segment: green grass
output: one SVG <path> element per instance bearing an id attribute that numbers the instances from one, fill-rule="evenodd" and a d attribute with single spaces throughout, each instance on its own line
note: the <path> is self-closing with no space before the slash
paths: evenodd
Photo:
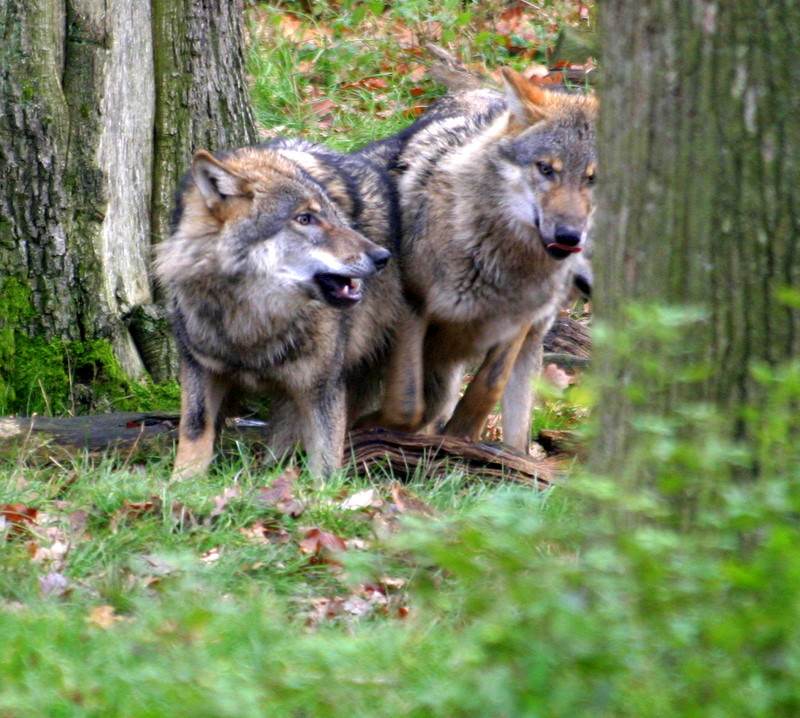
<path id="1" fill-rule="evenodd" d="M 96 465 L 81 461 L 62 474 L 19 464 L 4 466 L 3 500 L 38 508 L 37 524 L 16 533 L 7 526 L 3 541 L 0 613 L 5 648 L 0 654 L 0 707 L 4 716 L 198 715 L 203 716 L 476 716 L 643 716 L 791 716 L 798 710 L 800 575 L 797 475 L 739 486 L 718 482 L 726 467 L 717 463 L 708 501 L 690 531 L 674 526 L 670 495 L 643 488 L 631 494 L 612 478 L 574 476 L 570 486 L 542 493 L 511 487 L 488 488 L 454 478 L 408 487 L 438 509 L 437 519 L 404 514 L 395 530 L 382 533 L 375 520 L 392 521 L 391 497 L 384 482 L 336 481 L 319 492 L 302 476 L 293 491 L 309 504 L 297 519 L 257 502 L 258 489 L 270 479 L 253 467 L 223 466 L 206 481 L 171 485 L 165 462 L 123 467 L 109 458 Z M 348 547 L 338 564 L 320 563 L 298 548 L 310 525 L 362 543 Z M 348 513 L 338 505 L 342 498 L 375 487 L 388 505 Z M 215 521 L 210 520 L 215 498 L 232 485 L 241 489 Z M 285 532 L 286 542 L 252 541 L 256 525 Z M 124 507 L 156 498 L 163 504 L 119 518 Z M 662 462 L 665 477 L 681 465 L 677 458 Z M 713 449 L 715 437 L 695 435 L 692 440 Z M 383 586 L 382 603 L 374 602 L 376 586 Z"/>
<path id="2" fill-rule="evenodd" d="M 407 630 L 422 618 L 400 618 L 409 601 L 406 585 L 419 572 L 426 571 L 391 541 L 378 538 L 377 520 L 389 534 L 399 529 L 386 482 L 338 478 L 319 491 L 302 475 L 291 492 L 306 505 L 297 519 L 258 501 L 260 489 L 283 472 L 223 459 L 207 480 L 175 484 L 168 482 L 169 463 L 161 459 L 131 466 L 114 457 L 96 462 L 85 458 L 58 470 L 22 460 L 0 466 L 4 481 L 0 499 L 6 514 L 0 582 L 0 617 L 8 650 L 0 661 L 0 707 L 5 715 L 106 715 L 111 705 L 115 715 L 158 715 L 160 711 L 207 715 L 261 715 L 270 702 L 281 700 L 278 716 L 294 706 L 315 715 L 338 715 L 345 695 L 357 685 L 376 700 L 385 689 L 380 675 L 360 675 L 364 651 L 375 659 L 368 671 L 387 671 L 399 686 L 398 666 L 408 662 L 403 645 L 421 641 L 425 632 L 455 619 L 442 613 L 421 636 Z M 431 509 L 453 518 L 486 499 L 487 488 L 456 474 L 405 489 L 419 492 Z M 327 563 L 300 547 L 311 526 L 357 543 Z M 340 508 L 343 498 L 370 487 L 386 501 L 386 506 L 347 511 Z M 317 607 L 324 601 L 341 603 L 349 599 L 361 605 L 322 617 Z M 214 500 L 234 486 L 238 492 L 216 516 Z M 38 512 L 31 523 L 13 519 L 20 505 Z M 337 685 L 320 694 L 316 683 L 329 675 Z M 350 634 L 341 654 L 336 646 Z M 322 624 L 311 634 L 305 624 Z"/>
<path id="3" fill-rule="evenodd" d="M 435 3 L 418 0 L 403 0 L 391 2 L 260 3 L 250 16 L 252 35 L 259 40 L 251 45 L 250 61 L 256 117 L 266 134 L 301 134 L 344 151 L 404 128 L 443 89 L 433 84 L 424 71 L 431 59 L 424 45 L 431 42 L 453 49 L 464 61 L 492 71 L 502 64 L 523 68 L 532 63 L 545 64 L 556 39 L 559 26 L 564 23 L 583 24 L 577 3 L 560 0 L 535 3 L 476 2 L 449 0 Z"/>

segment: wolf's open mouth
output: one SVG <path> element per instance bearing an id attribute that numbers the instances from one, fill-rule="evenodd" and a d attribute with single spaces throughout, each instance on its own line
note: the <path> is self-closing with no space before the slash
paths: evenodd
<path id="1" fill-rule="evenodd" d="M 555 242 L 553 242 L 546 245 L 546 250 L 554 259 L 563 259 L 573 253 L 577 253 L 583 250 L 580 246 L 571 246 L 562 244 Z"/>
<path id="2" fill-rule="evenodd" d="M 329 303 L 335 306 L 349 306 L 361 300 L 362 296 L 362 280 L 359 278 L 354 278 L 331 274 L 317 274 L 314 278 L 321 290 L 324 298 Z"/>

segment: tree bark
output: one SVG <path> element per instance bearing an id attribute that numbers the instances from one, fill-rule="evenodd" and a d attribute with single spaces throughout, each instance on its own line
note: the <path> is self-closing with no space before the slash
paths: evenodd
<path id="1" fill-rule="evenodd" d="M 789 2 L 766 0 L 702 1 L 612 0 L 601 7 L 604 79 L 599 150 L 603 176 L 600 189 L 596 270 L 598 292 L 595 315 L 616 334 L 632 322 L 626 308 L 635 303 L 697 306 L 706 318 L 690 325 L 668 359 L 670 376 L 654 382 L 638 358 L 665 349 L 656 336 L 640 338 L 628 355 L 619 345 L 597 347 L 593 363 L 606 385 L 598 406 L 602 436 L 594 446 L 594 469 L 613 474 L 638 441 L 631 419 L 641 411 L 662 415 L 690 399 L 709 402 L 731 417 L 731 435 L 747 439 L 741 411 L 763 401 L 763 389 L 750 373 L 754 361 L 776 366 L 800 350 L 800 317 L 797 289 L 800 285 L 800 201 L 800 47 L 795 39 L 800 31 L 800 16 Z M 789 288 L 795 289 L 788 303 L 775 300 Z"/>
<path id="2" fill-rule="evenodd" d="M 0 405 L 10 409 L 63 411 L 96 404 L 99 386 L 113 394 L 112 384 L 152 376 L 159 380 L 174 377 L 174 360 L 162 311 L 154 304 L 149 269 L 152 243 L 165 236 L 174 189 L 195 148 L 215 149 L 252 142 L 256 136 L 245 80 L 241 22 L 242 1 L 170 0 L 7 0 L 0 7 L 0 272 Z"/>
<path id="3" fill-rule="evenodd" d="M 258 137 L 247 86 L 242 32 L 243 0 L 153 0 L 153 24 L 155 43 L 155 71 L 157 98 L 155 132 L 154 194 L 152 205 L 152 234 L 159 239 L 166 237 L 177 179 L 187 170 L 189 160 L 197 149 L 218 150 L 255 143 Z"/>

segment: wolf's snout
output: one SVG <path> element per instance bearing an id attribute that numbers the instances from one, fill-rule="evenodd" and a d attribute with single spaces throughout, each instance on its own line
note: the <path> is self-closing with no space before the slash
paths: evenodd
<path id="1" fill-rule="evenodd" d="M 557 226 L 555 233 L 555 242 L 566 247 L 575 247 L 579 245 L 581 241 L 581 233 L 572 228 L 563 226 Z"/>
<path id="2" fill-rule="evenodd" d="M 384 268 L 391 256 L 391 252 L 376 245 L 373 249 L 362 248 L 358 253 L 353 255 L 346 261 L 336 260 L 325 264 L 320 271 L 316 271 L 313 278 L 322 295 L 323 299 L 333 306 L 342 307 L 352 306 L 360 301 L 363 296 L 363 280 Z"/>
<path id="3" fill-rule="evenodd" d="M 391 256 L 391 252 L 383 248 L 379 247 L 366 253 L 367 255 L 375 267 L 375 271 L 381 271 L 387 264 Z"/>
<path id="4" fill-rule="evenodd" d="M 581 245 L 582 233 L 571 227 L 561 225 L 557 225 L 555 229 L 553 241 L 549 242 L 543 239 L 547 253 L 555 259 L 564 259 L 570 255 L 582 251 Z"/>

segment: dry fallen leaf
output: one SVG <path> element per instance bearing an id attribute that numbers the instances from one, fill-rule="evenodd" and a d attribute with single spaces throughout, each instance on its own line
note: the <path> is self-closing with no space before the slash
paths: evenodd
<path id="1" fill-rule="evenodd" d="M 532 441 L 529 448 L 528 453 L 532 458 L 543 460 L 547 459 L 548 454 L 544 447 L 540 444 L 534 441 Z"/>
<path id="2" fill-rule="evenodd" d="M 573 378 L 557 365 L 552 362 L 542 369 L 541 378 L 548 383 L 551 387 L 557 391 L 562 392 L 572 383 Z"/>
<path id="3" fill-rule="evenodd" d="M 328 117 L 336 107 L 336 103 L 329 99 L 322 99 L 311 103 L 311 108 L 314 114 L 321 119 Z"/>
<path id="4" fill-rule="evenodd" d="M 499 413 L 491 413 L 488 418 L 482 436 L 485 439 L 489 441 L 494 441 L 498 442 L 502 440 L 501 417 Z"/>
<path id="5" fill-rule="evenodd" d="M 238 486 L 233 486 L 225 489 L 221 495 L 214 497 L 214 501 L 215 505 L 208 517 L 207 524 L 211 523 L 223 513 L 231 499 L 240 497 L 240 490 Z"/>
<path id="6" fill-rule="evenodd" d="M 383 90 L 389 88 L 389 83 L 384 77 L 370 77 L 368 78 L 364 78 L 359 84 L 365 88 L 371 90 Z"/>
<path id="7" fill-rule="evenodd" d="M 388 602 L 385 596 L 377 592 L 373 592 L 372 597 L 368 598 L 365 596 L 352 595 L 346 599 L 342 605 L 342 610 L 356 617 L 361 618 L 375 611 L 376 605 L 385 606 Z"/>
<path id="8" fill-rule="evenodd" d="M 347 510 L 351 510 L 355 511 L 367 508 L 379 508 L 383 506 L 384 502 L 373 487 L 356 492 L 338 504 L 340 508 Z"/>
<path id="9" fill-rule="evenodd" d="M 398 590 L 402 588 L 407 584 L 407 580 L 403 578 L 395 578 L 387 576 L 383 576 L 378 580 L 381 586 L 388 590 Z"/>
<path id="10" fill-rule="evenodd" d="M 393 501 L 396 506 L 398 511 L 402 513 L 415 513 L 432 517 L 437 515 L 437 511 L 431 506 L 423 501 L 407 490 L 398 482 L 394 482 L 391 488 Z"/>
<path id="11" fill-rule="evenodd" d="M 102 629 L 108 629 L 112 627 L 117 623 L 125 620 L 123 616 L 116 615 L 114 607 L 109 605 L 102 605 L 96 607 L 90 611 L 89 615 L 86 620 L 89 624 Z"/>
<path id="12" fill-rule="evenodd" d="M 219 547 L 215 547 L 203 553 L 200 557 L 200 560 L 205 563 L 211 563 L 219 560 L 221 554 L 221 550 Z"/>
<path id="13" fill-rule="evenodd" d="M 284 514 L 297 518 L 305 511 L 306 504 L 294 496 L 295 483 L 299 476 L 299 470 L 295 467 L 291 467 L 274 480 L 270 485 L 259 490 L 255 497 L 255 501 L 260 505 L 274 507 Z"/>
<path id="14" fill-rule="evenodd" d="M 534 64 L 530 64 L 523 72 L 524 76 L 530 80 L 537 80 L 548 77 L 549 69 L 546 65 Z"/>
<path id="15" fill-rule="evenodd" d="M 239 529 L 239 533 L 246 538 L 255 543 L 264 545 L 269 544 L 285 545 L 290 542 L 291 536 L 287 530 L 279 524 L 274 522 L 265 522 L 258 520 L 248 527 L 243 527 Z"/>
<path id="16" fill-rule="evenodd" d="M 346 548 L 349 550 L 357 550 L 366 551 L 372 549 L 373 542 L 363 539 L 355 538 L 345 540 Z"/>
<path id="17" fill-rule="evenodd" d="M 40 578 L 39 584 L 41 592 L 43 596 L 67 596 L 71 591 L 68 580 L 61 574 L 57 572 L 50 572 Z"/>
<path id="18" fill-rule="evenodd" d="M 310 554 L 312 563 L 326 563 L 341 566 L 341 555 L 347 548 L 345 541 L 339 537 L 315 527 L 308 529 L 301 541 L 299 546 L 301 553 Z"/>
<path id="19" fill-rule="evenodd" d="M 306 616 L 306 626 L 312 628 L 317 626 L 338 616 L 341 612 L 344 599 L 340 597 L 326 598 L 313 598 L 308 601 L 310 608 Z"/>
<path id="20" fill-rule="evenodd" d="M 504 45 L 511 54 L 517 55 L 521 54 L 526 55 L 530 54 L 530 46 L 538 46 L 538 38 L 536 30 L 530 23 L 530 16 L 520 5 L 515 5 L 506 9 L 493 25 L 487 23 L 487 28 L 493 31 L 498 40 L 502 39 Z"/>
<path id="21" fill-rule="evenodd" d="M 7 532 L 7 536 L 17 536 L 25 533 L 28 527 L 36 523 L 36 519 L 38 513 L 37 509 L 29 507 L 22 503 L 0 504 L 0 532 Z"/>
<path id="22" fill-rule="evenodd" d="M 126 499 L 121 507 L 111 518 L 109 525 L 109 529 L 111 533 L 116 533 L 122 523 L 148 514 L 160 512 L 162 507 L 162 500 L 158 497 L 154 496 L 149 500 L 138 502 L 132 502 Z"/>
<path id="23" fill-rule="evenodd" d="M 348 596 L 322 597 L 302 601 L 309 606 L 309 611 L 301 611 L 306 617 L 306 624 L 311 627 L 315 627 L 326 621 L 337 620 L 344 620 L 349 623 L 354 623 L 375 615 L 390 616 L 403 618 L 408 614 L 407 595 L 401 592 L 389 592 L 383 579 L 378 584 L 368 583 L 357 585 Z M 399 586 L 405 583 L 402 579 L 385 579 L 389 583 Z"/>
<path id="24" fill-rule="evenodd" d="M 32 541 L 28 546 L 32 561 L 38 563 L 47 563 L 51 564 L 53 568 L 60 569 L 65 565 L 65 560 L 67 555 L 71 549 L 71 545 L 68 541 L 55 540 L 51 545 L 47 546 L 39 545 Z"/>

